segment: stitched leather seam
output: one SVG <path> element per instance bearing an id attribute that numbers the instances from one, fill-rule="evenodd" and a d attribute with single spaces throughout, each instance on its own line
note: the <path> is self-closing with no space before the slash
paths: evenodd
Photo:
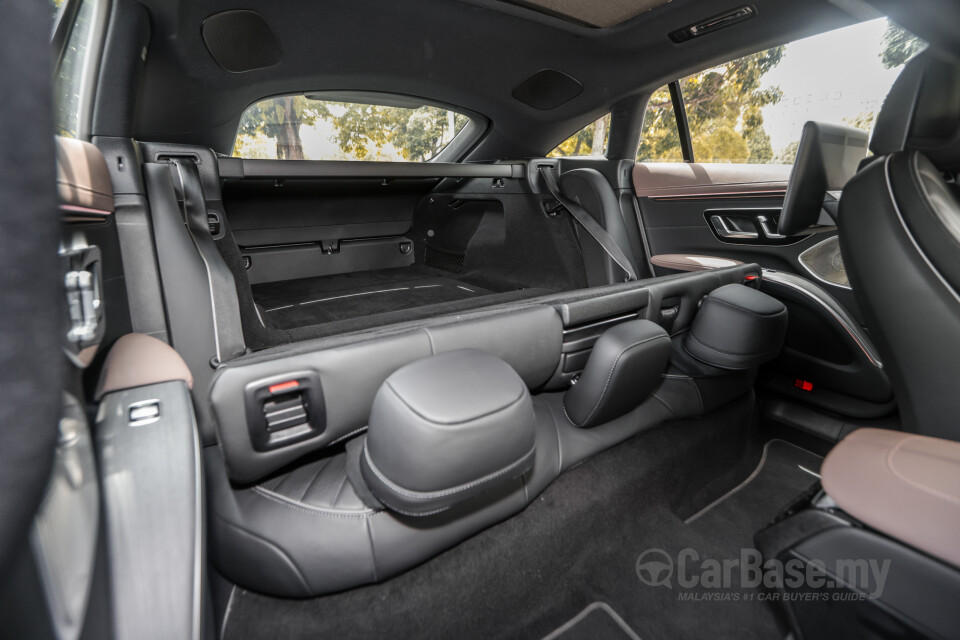
<path id="1" fill-rule="evenodd" d="M 588 423 L 599 408 L 602 403 L 609 386 L 611 380 L 617 366 L 622 357 L 630 350 L 643 345 L 647 343 L 666 338 L 662 334 L 643 340 L 627 347 L 620 352 L 611 367 L 600 395 L 594 407 L 585 419 L 579 424 L 571 420 L 575 426 L 580 427 Z M 566 414 L 566 407 L 564 402 L 564 411 Z M 567 415 L 568 419 L 571 417 Z"/>
<path id="2" fill-rule="evenodd" d="M 905 476 L 895 468 L 893 459 L 895 454 L 907 443 L 916 440 L 923 440 L 923 438 L 916 436 L 908 436 L 899 441 L 890 451 L 887 456 L 886 461 L 887 466 L 894 475 L 904 482 L 924 492 L 945 500 L 952 503 L 960 505 L 960 498 L 931 487 Z"/>
<path id="3" fill-rule="evenodd" d="M 721 354 L 735 358 L 753 358 L 767 354 L 770 351 L 763 351 L 747 354 L 737 354 L 724 351 L 710 345 L 704 342 L 693 333 L 691 332 L 689 336 L 704 347 Z"/>
<path id="4" fill-rule="evenodd" d="M 230 521 L 218 514 L 214 513 L 214 516 L 229 527 L 251 537 L 276 551 L 280 557 L 286 561 L 296 577 L 300 582 L 305 591 L 309 593 L 313 590 L 302 571 L 289 553 L 277 544 Z"/>
<path id="5" fill-rule="evenodd" d="M 353 436 L 363 432 L 367 430 L 369 426 L 363 426 L 340 437 L 332 441 L 324 446 L 330 446 L 336 444 Z"/>
<path id="6" fill-rule="evenodd" d="M 364 446 L 364 458 L 369 468 L 379 480 L 396 493 L 415 500 L 427 500 L 454 495 L 491 481 L 512 471 L 526 462 L 535 453 L 536 444 L 524 456 L 507 466 L 477 480 L 448 489 L 434 492 L 419 492 L 406 489 L 389 480 L 375 465 L 370 458 L 368 447 Z"/>
<path id="7" fill-rule="evenodd" d="M 762 313 L 744 308 L 716 298 L 707 298 L 706 302 L 723 305 L 735 310 L 748 314 L 750 314 L 761 317 L 775 317 L 784 314 L 786 310 L 782 309 L 772 313 Z"/>
<path id="8" fill-rule="evenodd" d="M 492 410 L 486 413 L 455 422 L 439 422 L 423 414 L 408 403 L 392 385 L 389 380 L 384 383 L 402 404 L 413 413 L 420 418 L 434 425 L 451 426 L 457 426 L 492 416 L 496 414 L 510 409 L 515 405 L 521 402 L 526 396 L 524 392 L 527 388 L 522 384 L 520 385 L 521 389 L 519 396 L 503 406 Z"/>
<path id="9" fill-rule="evenodd" d="M 298 503 L 261 487 L 253 487 L 253 491 L 261 497 L 281 505 L 313 515 L 341 518 L 353 519 L 366 518 L 375 516 L 382 512 L 375 511 L 371 509 L 359 510 L 355 512 L 351 513 L 329 509 Z"/>

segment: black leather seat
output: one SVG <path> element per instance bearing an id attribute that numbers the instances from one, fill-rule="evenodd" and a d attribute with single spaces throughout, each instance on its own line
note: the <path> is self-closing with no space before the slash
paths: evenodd
<path id="1" fill-rule="evenodd" d="M 565 196 L 580 204 L 605 230 L 624 254 L 636 273 L 640 272 L 636 258 L 617 196 L 607 179 L 597 170 L 588 168 L 578 168 L 564 172 L 558 180 Z M 623 281 L 623 271 L 601 245 L 588 234 L 584 233 L 580 237 L 588 286 L 594 286 L 619 283 Z"/>
<path id="2" fill-rule="evenodd" d="M 542 391 L 563 369 L 563 326 L 558 309 L 545 305 L 436 320 L 385 335 L 330 339 L 246 356 L 227 363 L 218 371 L 211 394 L 221 447 L 206 447 L 204 464 L 209 494 L 211 557 L 221 573 L 240 586 L 275 595 L 301 597 L 327 593 L 389 578 L 525 508 L 563 471 L 641 431 L 671 419 L 701 415 L 748 393 L 758 365 L 776 353 L 782 338 L 782 305 L 738 283 L 717 289 L 715 279 L 692 275 L 649 286 L 649 300 L 677 299 L 685 289 L 690 292 L 673 328 L 680 333 L 674 340 L 651 319 L 624 320 L 596 336 L 577 385 Z M 310 371 L 323 390 L 323 402 L 314 402 L 308 391 L 301 409 L 323 427 L 305 437 L 258 449 L 252 437 L 266 426 L 250 419 L 267 408 L 279 380 L 311 380 Z M 742 354 L 735 362 L 698 351 L 699 366 L 668 368 L 668 362 L 692 321 L 690 333 L 726 354 Z M 714 305 L 708 300 L 734 300 L 742 313 L 734 320 L 719 318 L 727 329 L 721 336 L 706 330 Z M 659 301 L 636 311 L 635 315 L 659 316 Z M 608 294 L 599 305 L 614 304 L 617 294 Z M 725 275 L 739 282 L 743 272 L 735 270 Z M 697 315 L 697 299 L 708 296 Z"/>
<path id="3" fill-rule="evenodd" d="M 905 430 L 956 440 L 960 438 L 960 395 L 957 391 L 957 366 L 960 361 L 960 199 L 956 179 L 960 164 L 960 66 L 926 52 L 910 62 L 892 88 L 879 115 L 870 148 L 875 155 L 846 186 L 840 203 L 839 220 L 841 248 L 853 288 L 878 348 L 888 366 Z"/>

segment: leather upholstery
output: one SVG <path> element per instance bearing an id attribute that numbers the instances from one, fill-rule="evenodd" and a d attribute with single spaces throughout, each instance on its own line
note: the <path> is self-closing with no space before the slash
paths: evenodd
<path id="1" fill-rule="evenodd" d="M 929 437 L 875 429 L 859 429 L 850 434 L 829 453 L 821 468 L 823 487 L 840 508 L 870 526 L 946 562 L 960 568 L 960 547 L 957 543 L 957 533 L 960 529 L 960 443 Z"/>
<path id="2" fill-rule="evenodd" d="M 889 92 L 880 111 L 870 143 L 870 149 L 875 155 L 880 156 L 902 151 L 921 151 L 936 165 L 948 171 L 960 170 L 960 120 L 957 116 L 960 111 L 960 65 L 938 57 L 929 50 L 908 63 Z"/>
<path id="3" fill-rule="evenodd" d="M 956 391 L 956 367 L 960 359 L 960 197 L 955 184 L 944 181 L 942 172 L 960 164 L 960 147 L 956 137 L 960 127 L 960 66 L 951 68 L 926 53 L 909 63 L 884 104 L 871 147 L 878 152 L 888 151 L 901 138 L 908 150 L 885 155 L 867 164 L 848 184 L 841 199 L 839 223 L 842 254 L 854 291 L 893 385 L 905 430 L 946 438 L 960 439 L 960 395 Z"/>
<path id="4" fill-rule="evenodd" d="M 95 393 L 95 400 L 99 401 L 103 396 L 114 391 L 176 380 L 183 380 L 189 388 L 193 389 L 193 377 L 188 367 L 179 354 L 171 347 L 162 341 L 151 336 L 133 333 L 124 335 L 116 341 L 106 357 Z"/>
<path id="5" fill-rule="evenodd" d="M 373 494 L 390 509 L 407 515 L 426 515 L 438 512 L 525 473 L 532 465 L 535 439 L 534 414 L 529 393 L 523 380 L 502 360 L 481 350 L 463 349 L 423 359 L 400 368 L 383 383 L 373 403 L 364 450 L 360 461 L 363 477 Z"/>
<path id="6" fill-rule="evenodd" d="M 623 415 L 634 409 L 639 401 L 647 397 L 659 383 L 670 356 L 671 342 L 665 330 L 649 320 L 635 320 L 617 325 L 605 332 L 597 341 L 578 382 L 564 396 L 564 409 L 571 422 L 578 427 L 587 428 L 606 423 Z"/>
<path id="7" fill-rule="evenodd" d="M 57 182 L 61 208 L 77 213 L 108 214 L 114 212 L 114 194 L 112 182 L 108 168 L 102 152 L 95 146 L 89 142 L 57 136 Z"/>
<path id="8" fill-rule="evenodd" d="M 559 183 L 565 195 L 579 204 L 602 226 L 623 252 L 636 273 L 638 268 L 617 196 L 607 180 L 598 170 L 586 168 L 579 168 L 564 172 L 559 179 Z M 581 240 L 588 285 L 593 286 L 623 282 L 623 271 L 592 237 L 587 234 L 581 234 Z"/>
<path id="9" fill-rule="evenodd" d="M 721 287 L 708 294 L 703 300 L 688 334 L 683 341 L 683 348 L 690 355 L 701 362 L 724 370 L 745 370 L 757 367 L 775 358 L 782 347 L 787 327 L 787 312 L 783 303 L 754 289 L 741 285 L 732 284 Z"/>
<path id="10" fill-rule="evenodd" d="M 728 270 L 667 277 L 590 295 L 611 300 L 582 309 L 586 294 L 572 295 L 573 306 L 562 310 L 536 305 L 521 310 L 476 313 L 473 317 L 440 318 L 372 338 L 362 333 L 261 352 L 228 364 L 221 370 L 212 394 L 222 438 L 247 439 L 239 395 L 246 384 L 290 370 L 313 369 L 320 373 L 327 404 L 327 432 L 323 444 L 293 450 L 283 462 L 271 458 L 245 481 L 231 480 L 224 458 L 230 446 L 205 448 L 211 556 L 219 572 L 242 587 L 278 596 L 305 597 L 338 591 L 389 578 L 432 557 L 481 530 L 519 512 L 564 471 L 642 431 L 673 419 L 699 415 L 739 398 L 752 403 L 749 393 L 755 370 L 702 378 L 671 370 L 666 376 L 645 357 L 637 360 L 646 366 L 638 377 L 613 375 L 619 391 L 611 396 L 610 413 L 585 429 L 573 424 L 566 413 L 564 391 L 532 395 L 534 446 L 530 469 L 436 513 L 410 516 L 384 507 L 369 489 L 360 458 L 366 437 L 376 441 L 381 425 L 398 426 L 395 421 L 381 422 L 371 407 L 383 381 L 412 362 L 466 348 L 479 348 L 504 360 L 515 373 L 492 367 L 508 383 L 495 394 L 507 399 L 519 378 L 530 392 L 538 389 L 558 366 L 563 330 L 559 313 L 583 323 L 598 314 L 623 314 L 627 291 L 644 291 L 644 296 L 630 296 L 629 307 L 656 319 L 662 300 L 682 300 L 672 326 L 683 332 L 693 317 L 698 299 L 724 281 L 740 281 L 748 270 L 760 270 L 755 264 Z M 435 419 L 448 413 L 462 419 L 480 406 L 479 395 L 447 388 L 468 385 L 469 367 L 457 367 L 448 385 L 439 377 L 429 389 L 419 380 L 405 397 Z M 623 345 L 647 328 L 652 336 L 663 331 L 653 323 L 626 322 L 616 326 L 635 325 L 628 336 L 613 336 L 601 343 Z M 424 456 L 423 468 L 454 472 L 449 460 Z M 638 348 L 646 357 L 662 348 L 663 336 Z M 461 467 L 473 464 L 472 453 L 456 455 Z M 406 482 L 431 482 L 433 476 L 427 474 Z M 500 444 L 516 436 L 499 431 Z M 371 434 L 359 435 L 369 422 Z"/>

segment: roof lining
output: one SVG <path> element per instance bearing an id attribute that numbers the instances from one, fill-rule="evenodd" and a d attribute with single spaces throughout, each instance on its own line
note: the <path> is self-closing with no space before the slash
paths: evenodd
<path id="1" fill-rule="evenodd" d="M 608 28 L 618 26 L 642 14 L 671 2 L 671 0 L 605 0 L 601 3 L 594 0 L 500 0 L 500 2 L 512 4 L 586 27 L 596 29 Z"/>

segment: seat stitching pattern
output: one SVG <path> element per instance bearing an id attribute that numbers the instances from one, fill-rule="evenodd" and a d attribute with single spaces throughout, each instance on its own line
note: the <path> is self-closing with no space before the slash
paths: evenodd
<path id="1" fill-rule="evenodd" d="M 618 355 L 611 367 L 601 393 L 594 407 L 585 419 L 579 424 L 571 419 L 566 409 L 566 403 L 564 403 L 564 412 L 571 423 L 578 427 L 582 427 L 585 424 L 587 424 L 599 408 L 602 403 L 617 365 L 623 356 L 629 351 L 644 344 L 657 340 L 665 338 L 665 336 L 659 335 L 642 340 L 623 349 Z"/>
<path id="2" fill-rule="evenodd" d="M 738 311 L 762 317 L 775 317 L 784 313 L 783 309 L 770 313 L 763 313 L 756 311 L 743 308 L 723 300 L 715 298 L 708 298 L 706 302 L 719 304 Z"/>
<path id="3" fill-rule="evenodd" d="M 894 475 L 906 483 L 920 490 L 952 503 L 956 504 L 960 504 L 960 498 L 926 485 L 918 481 L 904 475 L 898 470 L 894 464 L 894 456 L 901 450 L 903 446 L 910 442 L 917 441 L 923 442 L 925 439 L 918 436 L 907 436 L 900 440 L 889 452 L 886 459 L 886 465 Z"/>
<path id="4" fill-rule="evenodd" d="M 454 426 L 464 424 L 492 416 L 510 409 L 515 405 L 527 398 L 526 387 L 521 383 L 519 396 L 501 407 L 492 410 L 484 414 L 475 416 L 462 420 L 454 422 L 439 422 L 423 414 L 409 404 L 403 396 L 396 390 L 388 379 L 383 383 L 404 406 L 418 417 L 432 424 L 438 424 L 446 426 Z"/>
<path id="5" fill-rule="evenodd" d="M 691 332 L 689 336 L 704 347 L 721 354 L 735 358 L 750 358 L 762 355 L 768 352 L 763 351 L 747 354 L 739 354 L 727 352 L 712 346 L 704 342 L 693 333 Z"/>
<path id="6" fill-rule="evenodd" d="M 364 458 L 368 466 L 377 478 L 393 491 L 408 498 L 418 500 L 426 500 L 454 495 L 488 482 L 508 473 L 527 461 L 536 449 L 535 445 L 526 454 L 516 461 L 503 468 L 477 480 L 448 489 L 434 492 L 418 492 L 406 489 L 390 481 L 375 465 L 370 458 L 368 447 L 364 446 Z"/>
<path id="7" fill-rule="evenodd" d="M 274 493 L 258 486 L 253 488 L 254 493 L 261 497 L 286 507 L 313 515 L 331 517 L 352 519 L 367 518 L 375 516 L 382 512 L 367 509 L 351 513 L 307 505 L 294 502 L 283 496 Z"/>

